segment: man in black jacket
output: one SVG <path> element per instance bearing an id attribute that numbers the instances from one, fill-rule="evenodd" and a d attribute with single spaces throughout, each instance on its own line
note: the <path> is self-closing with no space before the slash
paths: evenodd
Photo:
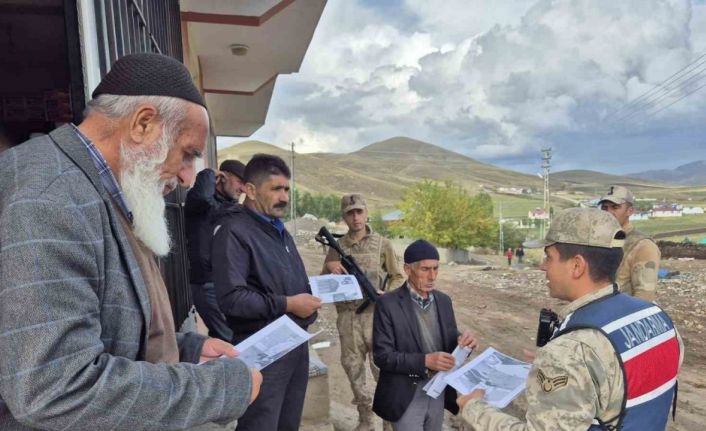
<path id="1" fill-rule="evenodd" d="M 321 302 L 312 295 L 304 265 L 293 240 L 280 219 L 285 215 L 289 196 L 290 171 L 282 159 L 273 155 L 255 154 L 245 168 L 246 183 L 245 188 L 246 197 L 244 205 L 227 208 L 215 223 L 212 253 L 212 262 L 215 286 L 219 304 L 233 333 L 233 343 L 237 344 L 285 313 L 304 330 L 315 321 Z M 283 431 L 295 431 L 299 428 L 308 378 L 308 344 L 303 344 L 263 370 L 263 383 L 259 397 L 239 420 L 236 430 Z"/>
<path id="2" fill-rule="evenodd" d="M 376 303 L 373 327 L 373 356 L 375 365 L 381 370 L 374 397 L 373 408 L 375 413 L 392 424 L 394 431 L 441 431 L 443 423 L 443 413 L 444 407 L 455 414 L 459 411 L 456 402 L 456 393 L 451 387 L 447 387 L 443 397 L 431 398 L 422 389 L 436 371 L 449 371 L 454 365 L 454 359 L 451 353 L 457 345 L 475 347 L 477 343 L 475 337 L 469 332 L 459 333 L 456 324 L 451 299 L 434 288 L 439 266 L 439 255 L 437 249 L 427 241 L 417 240 L 406 248 L 404 255 L 404 269 L 408 279 L 401 288 L 380 297 Z"/>
<path id="3" fill-rule="evenodd" d="M 244 164 L 236 160 L 227 160 L 222 162 L 217 173 L 210 169 L 203 169 L 197 176 L 194 184 L 187 194 L 184 207 L 189 264 L 189 276 L 192 295 L 196 309 L 209 330 L 209 336 L 232 342 L 232 332 L 218 306 L 211 271 L 210 255 L 213 232 L 212 220 L 215 213 L 223 207 L 237 204 L 244 186 Z"/>

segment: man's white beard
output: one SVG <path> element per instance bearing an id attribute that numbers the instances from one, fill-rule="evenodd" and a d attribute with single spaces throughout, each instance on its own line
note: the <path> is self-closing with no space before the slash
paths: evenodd
<path id="1" fill-rule="evenodd" d="M 161 169 L 170 147 L 171 137 L 163 130 L 161 137 L 152 145 L 144 149 L 130 150 L 124 142 L 121 146 L 121 159 L 122 167 L 120 175 L 120 183 L 126 202 L 133 215 L 133 232 L 138 239 L 158 256 L 163 257 L 169 253 L 171 246 L 171 240 L 165 215 L 165 203 L 163 192 L 166 182 L 160 179 Z"/>

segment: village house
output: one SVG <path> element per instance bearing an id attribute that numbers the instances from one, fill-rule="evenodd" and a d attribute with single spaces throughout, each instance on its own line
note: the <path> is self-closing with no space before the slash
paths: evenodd
<path id="1" fill-rule="evenodd" d="M 545 220 L 549 219 L 549 213 L 543 209 L 541 208 L 536 208 L 534 209 L 529 211 L 528 214 L 528 218 L 532 220 Z"/>
<path id="2" fill-rule="evenodd" d="M 656 218 L 673 217 L 682 217 L 682 208 L 675 204 L 670 205 L 665 205 L 657 206 L 653 207 L 652 212 L 652 217 Z"/>

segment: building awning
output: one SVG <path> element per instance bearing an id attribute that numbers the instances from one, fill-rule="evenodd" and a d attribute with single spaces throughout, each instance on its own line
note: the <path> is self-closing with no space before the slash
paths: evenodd
<path id="1" fill-rule="evenodd" d="M 181 0 L 181 13 L 184 60 L 204 94 L 212 119 L 215 133 L 220 136 L 248 137 L 264 124 L 277 77 L 281 74 L 298 72 L 327 0 Z"/>

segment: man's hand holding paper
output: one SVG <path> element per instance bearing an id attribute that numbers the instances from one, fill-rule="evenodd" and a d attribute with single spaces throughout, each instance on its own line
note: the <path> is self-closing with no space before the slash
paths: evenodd
<path id="1" fill-rule="evenodd" d="M 208 338 L 204 343 L 199 360 L 200 364 L 206 362 L 225 356 L 225 357 L 234 358 L 238 356 L 238 352 L 234 349 L 233 345 L 217 338 Z"/>

